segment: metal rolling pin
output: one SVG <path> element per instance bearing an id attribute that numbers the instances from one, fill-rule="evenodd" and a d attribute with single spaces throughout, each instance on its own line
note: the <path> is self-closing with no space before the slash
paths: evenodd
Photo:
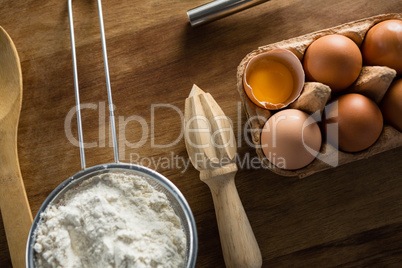
<path id="1" fill-rule="evenodd" d="M 188 18 L 192 27 L 199 26 L 222 18 L 233 14 L 251 7 L 263 3 L 269 0 L 216 0 L 203 5 L 187 11 Z"/>

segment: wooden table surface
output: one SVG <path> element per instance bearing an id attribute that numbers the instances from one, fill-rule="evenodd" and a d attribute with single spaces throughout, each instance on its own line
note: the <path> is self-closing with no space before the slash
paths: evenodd
<path id="1" fill-rule="evenodd" d="M 116 110 L 121 161 L 145 165 L 157 170 L 168 178 L 181 190 L 191 207 L 196 221 L 199 240 L 197 267 L 224 267 L 214 209 L 209 189 L 198 177 L 199 173 L 191 166 L 185 167 L 189 162 L 181 132 L 184 101 L 194 84 L 211 93 L 233 122 L 239 145 L 238 152 L 243 164 L 235 178 L 238 190 L 261 250 L 263 258 L 263 267 L 319 267 L 342 266 L 353 267 L 402 266 L 402 147 L 367 159 L 319 173 L 304 179 L 281 177 L 259 167 L 246 165 L 258 156 L 245 142 L 251 137 L 242 133 L 246 120 L 236 88 L 236 67 L 246 54 L 257 47 L 359 19 L 384 13 L 402 12 L 401 0 L 373 1 L 319 0 L 273 0 L 194 30 L 189 26 L 186 11 L 204 3 L 200 0 L 146 1 L 104 0 L 103 5 L 112 89 Z M 24 95 L 19 127 L 18 148 L 21 169 L 31 208 L 34 216 L 48 194 L 63 181 L 80 170 L 79 148 L 73 144 L 76 137 L 76 122 L 71 112 L 75 105 L 71 54 L 67 7 L 67 1 L 54 0 L 42 1 L 26 1 L 1 0 L 0 5 L 0 24 L 12 37 L 20 55 L 24 84 Z M 113 152 L 108 132 L 106 93 L 96 1 L 74 0 L 74 12 L 81 100 L 85 105 L 83 112 L 84 138 L 91 146 L 86 151 L 88 166 L 113 162 Z M 0 267 L 11 267 L 4 228 L 0 222 Z"/>

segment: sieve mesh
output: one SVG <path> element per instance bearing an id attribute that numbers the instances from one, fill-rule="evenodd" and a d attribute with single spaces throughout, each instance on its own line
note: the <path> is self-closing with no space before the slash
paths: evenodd
<path id="1" fill-rule="evenodd" d="M 76 174 L 65 181 L 61 184 L 50 194 L 42 205 L 37 214 L 32 225 L 29 236 L 27 246 L 27 268 L 35 267 L 35 257 L 34 246 L 36 238 L 36 231 L 42 220 L 41 215 L 51 204 L 63 204 L 63 197 L 66 192 L 72 190 L 79 190 L 80 185 L 83 181 L 105 173 L 118 173 L 131 174 L 139 176 L 152 186 L 156 190 L 165 194 L 171 206 L 176 214 L 179 218 L 186 238 L 186 245 L 185 268 L 195 267 L 197 252 L 197 235 L 195 223 L 192 213 L 187 202 L 184 197 L 174 184 L 160 174 L 148 168 L 136 165 L 128 164 L 117 164 L 113 163 L 92 167 L 84 170 Z"/>

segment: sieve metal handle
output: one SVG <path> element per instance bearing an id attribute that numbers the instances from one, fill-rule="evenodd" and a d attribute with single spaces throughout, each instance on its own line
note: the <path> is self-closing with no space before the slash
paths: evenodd
<path id="1" fill-rule="evenodd" d="M 68 8 L 70 31 L 71 40 L 72 58 L 73 63 L 74 85 L 75 91 L 76 111 L 77 115 L 78 135 L 80 152 L 81 164 L 82 169 L 86 168 L 84 145 L 82 130 L 82 126 L 81 113 L 79 91 L 78 78 L 77 65 L 75 45 L 74 28 L 73 19 L 72 4 L 72 0 L 68 0 Z M 119 157 L 117 143 L 117 139 L 115 123 L 114 108 L 112 97 L 107 56 L 106 43 L 104 30 L 103 17 L 102 9 L 101 0 L 97 0 L 99 21 L 100 25 L 100 29 L 102 46 L 104 65 L 106 80 L 107 91 L 109 108 L 110 118 L 110 122 L 112 134 L 113 145 L 115 162 L 118 163 L 119 161 Z"/>

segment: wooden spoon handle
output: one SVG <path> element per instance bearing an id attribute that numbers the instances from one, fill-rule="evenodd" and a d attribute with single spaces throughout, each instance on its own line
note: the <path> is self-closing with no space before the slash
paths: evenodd
<path id="1" fill-rule="evenodd" d="M 211 191 L 214 203 L 221 243 L 226 267 L 231 268 L 256 268 L 262 266 L 262 258 L 260 250 L 239 196 L 234 182 L 235 172 L 225 174 L 216 176 L 209 179 L 202 179 L 209 187 Z"/>
<path id="2" fill-rule="evenodd" d="M 14 268 L 25 267 L 25 260 L 26 244 L 32 221 L 32 216 L 20 170 L 17 152 L 16 139 L 16 133 L 12 132 L 2 132 L 0 129 L 0 207 L 12 262 Z"/>

